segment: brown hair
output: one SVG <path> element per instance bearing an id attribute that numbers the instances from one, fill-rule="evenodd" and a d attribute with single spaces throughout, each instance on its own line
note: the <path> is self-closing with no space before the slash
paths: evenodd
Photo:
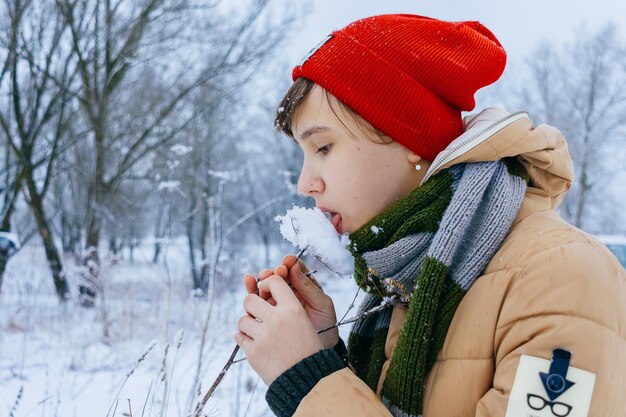
<path id="1" fill-rule="evenodd" d="M 294 82 L 284 96 L 278 106 L 274 122 L 274 127 L 280 132 L 284 133 L 290 137 L 294 138 L 292 127 L 295 122 L 295 114 L 298 108 L 305 100 L 315 85 L 313 81 L 299 76 Z M 372 141 L 383 144 L 388 144 L 393 142 L 393 140 L 377 129 L 359 115 L 352 109 L 344 104 L 329 93 L 324 89 L 324 95 L 331 109 L 337 118 L 351 134 L 356 139 L 355 132 L 350 131 L 338 113 L 344 113 L 353 119 L 356 123 L 363 135 Z"/>

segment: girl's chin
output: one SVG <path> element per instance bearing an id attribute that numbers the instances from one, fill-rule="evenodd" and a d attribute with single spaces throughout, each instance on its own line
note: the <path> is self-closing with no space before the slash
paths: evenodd
<path id="1" fill-rule="evenodd" d="M 355 225 L 344 221 L 342 225 L 343 229 L 342 233 L 345 234 L 351 234 L 357 231 L 358 230 L 368 222 L 359 223 L 361 224 L 358 223 Z"/>
<path id="2" fill-rule="evenodd" d="M 342 219 L 341 227 L 341 231 L 337 233 L 342 234 L 350 234 L 359 228 L 356 229 L 350 226 L 346 221 Z"/>

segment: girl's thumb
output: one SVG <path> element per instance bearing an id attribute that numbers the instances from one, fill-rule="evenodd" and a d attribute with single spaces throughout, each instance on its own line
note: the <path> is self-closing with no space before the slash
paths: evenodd
<path id="1" fill-rule="evenodd" d="M 302 271 L 301 265 L 298 261 L 291 270 L 295 276 L 292 276 L 291 283 L 305 299 L 311 303 L 321 299 L 324 294 L 319 284 L 311 274 L 308 274 Z"/>

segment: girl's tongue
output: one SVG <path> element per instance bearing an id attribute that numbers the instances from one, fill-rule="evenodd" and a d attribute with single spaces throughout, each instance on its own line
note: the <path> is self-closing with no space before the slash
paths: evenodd
<path id="1" fill-rule="evenodd" d="M 330 220 L 331 222 L 338 234 L 342 234 L 342 216 L 338 213 L 332 213 L 331 216 Z"/>

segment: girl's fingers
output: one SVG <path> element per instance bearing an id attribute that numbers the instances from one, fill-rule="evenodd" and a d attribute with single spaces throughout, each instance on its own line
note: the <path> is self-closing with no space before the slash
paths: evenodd
<path id="1" fill-rule="evenodd" d="M 287 268 L 291 268 L 295 263 L 297 259 L 297 257 L 293 255 L 286 255 L 283 259 L 283 266 L 284 264 Z"/>
<path id="2" fill-rule="evenodd" d="M 312 284 L 316 287 L 321 291 L 323 292 L 323 289 L 321 285 L 316 279 L 312 273 L 309 273 L 307 276 L 308 271 L 301 271 L 303 272 L 302 276 L 306 278 Z M 317 271 L 312 271 L 315 272 Z"/>
<path id="3" fill-rule="evenodd" d="M 313 276 L 307 276 L 301 269 L 300 262 L 290 269 L 290 276 L 292 285 L 295 291 L 301 295 L 306 301 L 314 307 L 320 307 L 325 304 L 327 298 L 318 282 L 314 278 Z"/>
<path id="4" fill-rule="evenodd" d="M 286 266 L 284 265 L 280 265 L 274 270 L 274 274 L 277 275 L 281 276 L 283 279 L 287 279 L 288 275 L 288 270 Z"/>
<path id="5" fill-rule="evenodd" d="M 294 255 L 288 255 L 283 258 L 283 265 L 288 269 L 287 280 L 291 282 L 291 279 L 296 275 L 300 276 L 302 274 L 301 278 L 308 278 L 315 286 L 321 290 L 322 287 L 315 279 L 311 274 L 307 277 L 306 274 L 310 272 L 309 269 L 303 261 L 299 259 Z M 298 287 L 297 283 L 294 287 Z M 296 269 L 297 266 L 300 269 Z M 299 271 L 296 274 L 295 271 Z"/>
<path id="6" fill-rule="evenodd" d="M 257 292 L 264 300 L 266 300 L 272 295 L 267 291 L 263 291 L 260 285 L 261 282 L 266 279 L 272 275 L 273 275 L 273 270 L 269 269 L 264 269 L 260 271 L 258 275 Z"/>
<path id="7" fill-rule="evenodd" d="M 261 298 L 265 300 L 267 300 L 272 297 L 272 295 L 268 288 L 263 286 L 262 284 L 264 281 L 259 280 L 258 285 L 257 283 L 258 289 L 258 293 Z"/>
<path id="8" fill-rule="evenodd" d="M 272 275 L 266 279 L 259 282 L 260 294 L 261 292 L 270 294 L 279 305 L 282 302 L 287 302 L 291 300 L 297 301 L 292 290 L 289 286 L 280 276 L 276 275 Z"/>
<path id="9" fill-rule="evenodd" d="M 258 275 L 259 280 L 262 280 L 267 278 L 272 275 L 273 275 L 273 270 L 269 269 L 264 269 L 260 271 Z"/>
<path id="10" fill-rule="evenodd" d="M 291 269 L 295 264 L 297 260 L 300 265 L 301 270 L 305 273 L 309 271 L 308 267 L 306 265 L 302 260 L 298 260 L 296 256 L 294 255 L 288 255 L 283 258 L 283 264 L 286 268 Z"/>
<path id="11" fill-rule="evenodd" d="M 256 293 L 258 288 L 258 294 L 265 300 L 269 302 L 272 299 L 271 305 L 276 305 L 276 303 L 268 289 L 265 289 L 259 284 L 264 280 L 273 275 L 278 275 L 291 286 L 293 273 L 290 273 L 290 270 L 297 261 L 297 257 L 294 255 L 286 255 L 283 260 L 283 264 L 278 266 L 275 270 L 265 269 L 259 271 L 258 278 L 258 284 L 251 275 L 246 274 L 245 279 L 246 290 L 250 293 Z M 307 266 L 301 261 L 299 261 L 300 270 L 304 273 L 308 272 Z M 302 296 L 298 295 L 295 286 L 291 289 L 294 290 L 299 301 L 304 305 L 305 303 Z M 314 284 L 321 289 L 318 283 L 313 279 Z"/>
<path id="12" fill-rule="evenodd" d="M 296 297 L 302 306 L 304 308 L 306 304 L 306 300 L 305 299 L 300 293 L 296 291 L 294 293 Z"/>
<path id="13" fill-rule="evenodd" d="M 239 331 L 234 335 L 234 339 L 237 345 L 239 345 L 247 354 L 247 352 L 253 341 L 253 339 L 248 336 L 240 331 Z"/>
<path id="14" fill-rule="evenodd" d="M 245 274 L 244 277 L 244 285 L 247 292 L 247 293 L 252 294 L 257 294 L 258 290 L 257 285 L 257 281 L 255 277 L 250 274 Z"/>
<path id="15" fill-rule="evenodd" d="M 263 320 L 268 317 L 271 313 L 272 307 L 264 300 L 256 294 L 250 294 L 244 298 L 243 306 L 245 311 L 253 317 L 260 318 L 258 319 Z"/>
<path id="16" fill-rule="evenodd" d="M 287 280 L 290 281 L 293 275 L 294 275 L 292 271 L 294 270 L 296 266 L 299 267 L 299 272 L 304 276 L 310 280 L 315 286 L 322 290 L 321 286 L 315 279 L 312 275 L 306 276 L 310 271 L 306 264 L 302 260 L 298 260 L 295 255 L 286 255 L 283 260 L 283 264 L 289 271 Z"/>
<path id="17" fill-rule="evenodd" d="M 245 335 L 252 339 L 254 339 L 258 336 L 259 332 L 264 331 L 261 327 L 262 323 L 251 317 L 246 315 L 240 318 L 237 323 L 237 328 Z"/>

